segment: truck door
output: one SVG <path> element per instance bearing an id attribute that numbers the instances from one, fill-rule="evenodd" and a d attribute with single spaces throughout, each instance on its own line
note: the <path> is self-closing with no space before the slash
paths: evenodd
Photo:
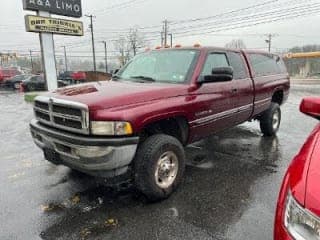
<path id="1" fill-rule="evenodd" d="M 235 80 L 231 80 L 233 81 L 205 83 L 201 85 L 196 94 L 199 103 L 194 113 L 196 119 L 192 122 L 192 126 L 196 131 L 200 138 L 235 125 L 237 121 L 235 117 L 237 110 L 235 107 L 235 101 L 237 101 L 237 95 L 234 89 L 237 88 L 237 84 Z M 218 67 L 225 67 L 230 65 L 225 51 L 214 51 L 208 53 L 207 57 L 200 76 L 211 75 L 212 69 Z"/>
<path id="2" fill-rule="evenodd" d="M 228 51 L 227 54 L 230 66 L 234 69 L 234 77 L 233 94 L 232 98 L 236 100 L 234 102 L 234 106 L 237 110 L 237 113 L 235 115 L 236 121 L 238 124 L 246 121 L 251 117 L 253 111 L 254 93 L 254 89 L 253 80 L 250 76 L 248 68 L 243 55 L 240 51 Z"/>

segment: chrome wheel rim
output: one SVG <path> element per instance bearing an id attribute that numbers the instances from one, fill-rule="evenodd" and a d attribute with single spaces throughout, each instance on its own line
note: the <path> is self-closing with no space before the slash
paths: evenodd
<path id="1" fill-rule="evenodd" d="M 279 128 L 280 120 L 280 111 L 278 110 L 276 110 L 273 115 L 272 122 L 273 130 L 277 130 Z"/>
<path id="2" fill-rule="evenodd" d="M 19 89 L 20 88 L 20 84 L 19 83 L 15 83 L 14 86 L 15 89 Z"/>
<path id="3" fill-rule="evenodd" d="M 176 178 L 178 173 L 178 169 L 179 165 L 178 158 L 174 152 L 170 151 L 169 151 L 162 154 L 157 162 L 155 173 L 155 179 L 157 186 L 163 189 L 170 187 L 172 185 Z"/>

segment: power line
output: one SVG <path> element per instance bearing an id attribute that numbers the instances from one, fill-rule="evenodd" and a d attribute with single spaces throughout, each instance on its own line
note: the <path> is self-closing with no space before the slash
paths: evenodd
<path id="1" fill-rule="evenodd" d="M 259 17 L 268 16 L 271 14 L 275 15 L 275 13 L 283 13 L 284 11 L 301 10 L 301 7 L 297 8 L 297 6 L 296 6 L 292 8 L 281 9 L 275 12 L 274 9 L 271 9 L 271 12 L 265 12 L 265 8 L 264 10 L 263 8 L 264 12 L 257 14 L 246 16 L 241 15 L 234 17 L 234 13 L 231 19 L 229 17 L 229 20 L 230 20 L 234 21 L 231 23 L 235 23 L 238 24 L 240 20 L 250 20 L 255 17 Z M 230 21 L 228 21 L 228 18 L 224 18 L 223 21 L 216 21 L 204 24 L 199 25 L 183 26 L 178 28 L 172 29 L 171 33 L 172 32 L 174 32 L 178 34 L 182 33 L 186 33 L 186 31 L 180 32 L 183 30 L 188 28 L 189 32 L 194 31 L 191 29 L 197 27 L 197 31 L 199 28 L 203 28 L 208 29 L 208 24 L 211 24 L 217 26 L 218 24 L 221 26 L 230 25 Z M 159 32 L 158 31 L 154 31 L 152 32 L 142 32 L 142 34 L 144 34 L 150 37 L 154 36 L 158 36 Z M 294 1 L 288 1 L 280 4 L 287 4 L 296 2 L 298 0 L 292 0 Z M 262 4 L 256 5 L 250 7 L 244 8 L 247 9 L 267 4 L 265 3 Z M 306 7 L 313 7 L 318 5 L 303 5 L 305 10 Z M 274 2 L 273 0 L 266 3 L 269 3 Z M 207 17 L 206 19 L 211 18 L 213 17 L 212 15 L 211 17 Z M 235 11 L 239 11 L 244 9 L 242 9 L 238 10 Z M 120 33 L 126 33 L 124 32 L 117 32 Z M 213 16 L 217 18 L 217 15 Z M 152 40 L 155 38 L 151 38 Z M 222 15 L 221 13 L 219 16 Z M 103 30 L 100 31 L 103 32 Z M 222 13 L 225 14 L 227 13 Z"/>
<path id="2" fill-rule="evenodd" d="M 124 2 L 120 4 L 116 4 L 111 6 L 107 8 L 102 9 L 102 10 L 94 12 L 97 14 L 102 14 L 112 11 L 110 10 L 119 9 L 117 10 L 129 7 L 133 5 L 134 4 L 138 3 L 142 3 L 147 1 L 149 0 L 133 0 L 125 2 Z"/>
<path id="3" fill-rule="evenodd" d="M 306 11 L 302 13 L 293 15 L 283 16 L 276 18 L 266 19 L 260 22 L 255 22 L 247 23 L 242 25 L 230 27 L 226 27 L 218 29 L 214 29 L 210 28 L 213 30 L 206 29 L 209 31 L 186 33 L 188 34 L 180 34 L 178 37 L 190 36 L 207 34 L 217 32 L 231 30 L 238 29 L 242 29 L 242 28 L 254 26 L 267 23 L 283 21 L 284 20 L 293 19 L 304 16 L 310 16 L 311 14 L 318 13 L 320 12 L 320 9 L 317 9 L 313 11 Z"/>
<path id="4" fill-rule="evenodd" d="M 257 18 L 267 17 L 274 17 L 274 15 L 278 15 L 284 13 L 286 14 L 294 12 L 298 12 L 302 10 L 306 10 L 320 6 L 320 4 L 315 4 L 311 5 L 304 5 L 303 7 L 297 6 L 289 8 L 277 10 L 271 10 L 268 12 L 257 13 L 252 15 L 247 15 L 234 17 L 227 19 L 219 20 L 211 22 L 205 24 L 191 25 L 172 29 L 173 32 L 176 32 L 187 29 L 187 31 L 183 31 L 183 33 L 193 31 L 190 29 L 195 28 L 199 29 L 202 28 L 208 28 L 208 24 L 216 26 L 215 27 L 220 25 L 223 26 L 241 22 L 242 21 L 247 20 L 251 21 L 255 20 L 256 22 Z"/>
<path id="5" fill-rule="evenodd" d="M 206 19 L 215 18 L 232 13 L 241 12 L 245 10 L 252 9 L 256 8 L 256 7 L 268 5 L 275 2 L 278 2 L 278 0 L 273 0 L 258 4 L 257 4 L 243 8 L 231 11 L 216 15 L 203 18 L 190 19 L 177 21 L 172 21 L 172 25 L 179 24 L 180 24 L 184 22 L 196 21 Z M 152 29 L 161 27 L 163 25 L 155 25 L 151 26 L 135 27 L 137 29 Z M 125 28 L 123 29 L 108 29 L 111 31 L 121 31 L 126 32 L 130 31 L 130 28 Z M 293 0 L 296 1 L 298 0 Z M 307 1 L 309 0 L 305 0 Z"/>
<path id="6" fill-rule="evenodd" d="M 176 21 L 172 21 L 172 25 L 177 24 L 179 24 L 189 22 L 201 21 L 214 18 L 221 17 L 228 14 L 231 14 L 243 11 L 250 9 L 253 9 L 260 6 L 264 6 L 278 1 L 279 0 L 272 0 L 270 1 L 264 2 L 260 4 L 258 4 L 252 5 L 247 7 L 234 10 L 230 11 L 215 15 L 207 17 L 197 18 L 192 19 L 188 19 Z"/>
<path id="7" fill-rule="evenodd" d="M 241 28 L 244 26 L 252 26 L 257 25 L 268 22 L 273 22 L 279 18 L 282 17 L 293 16 L 293 17 L 297 16 L 301 16 L 298 14 L 310 12 L 311 13 L 318 13 L 316 12 L 320 10 L 318 6 L 310 11 L 310 9 L 309 8 L 305 8 L 301 10 L 293 11 L 283 11 L 276 14 L 268 14 L 256 15 L 252 18 L 245 17 L 241 19 L 237 19 L 236 21 L 227 22 L 219 25 L 217 22 L 217 24 L 213 24 L 213 26 L 205 26 L 202 28 L 189 26 L 189 30 L 176 32 L 174 33 L 179 36 L 185 36 L 189 34 L 187 33 L 191 33 L 194 34 L 195 30 L 193 29 L 195 28 L 198 30 L 205 31 L 207 32 L 200 32 L 204 34 L 206 33 L 210 33 L 223 30 L 229 30 L 234 29 Z M 207 30 L 213 30 L 211 31 L 206 31 Z"/>

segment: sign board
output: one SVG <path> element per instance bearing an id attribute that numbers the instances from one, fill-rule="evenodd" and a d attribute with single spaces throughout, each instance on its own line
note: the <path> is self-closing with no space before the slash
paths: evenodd
<path id="1" fill-rule="evenodd" d="M 26 29 L 27 32 L 49 33 L 66 35 L 77 36 L 84 36 L 83 23 L 79 21 L 74 21 L 62 19 L 48 17 L 44 17 L 32 15 L 26 15 L 25 17 Z"/>
<path id="2" fill-rule="evenodd" d="M 67 16 L 72 17 L 78 17 L 78 18 L 82 17 L 82 9 L 81 0 L 23 0 L 23 6 L 25 10 L 39 11 L 43 11 L 48 12 L 54 14 Z"/>

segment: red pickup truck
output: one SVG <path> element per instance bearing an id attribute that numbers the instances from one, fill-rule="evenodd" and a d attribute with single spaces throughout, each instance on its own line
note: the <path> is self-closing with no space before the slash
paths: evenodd
<path id="1" fill-rule="evenodd" d="M 279 128 L 281 117 L 280 107 L 287 99 L 290 86 L 289 76 L 282 60 L 279 56 L 263 52 L 235 50 L 211 47 L 188 47 L 184 48 L 158 49 L 139 54 L 125 66 L 108 82 L 98 82 L 60 89 L 45 96 L 36 97 L 34 108 L 36 118 L 30 125 L 34 141 L 44 152 L 45 158 L 53 163 L 66 165 L 73 169 L 98 177 L 111 180 L 126 178 L 132 179 L 136 187 L 150 199 L 155 200 L 166 198 L 177 188 L 183 177 L 185 166 L 185 157 L 184 146 L 220 131 L 251 120 L 259 120 L 262 133 L 268 136 L 276 134 Z"/>

